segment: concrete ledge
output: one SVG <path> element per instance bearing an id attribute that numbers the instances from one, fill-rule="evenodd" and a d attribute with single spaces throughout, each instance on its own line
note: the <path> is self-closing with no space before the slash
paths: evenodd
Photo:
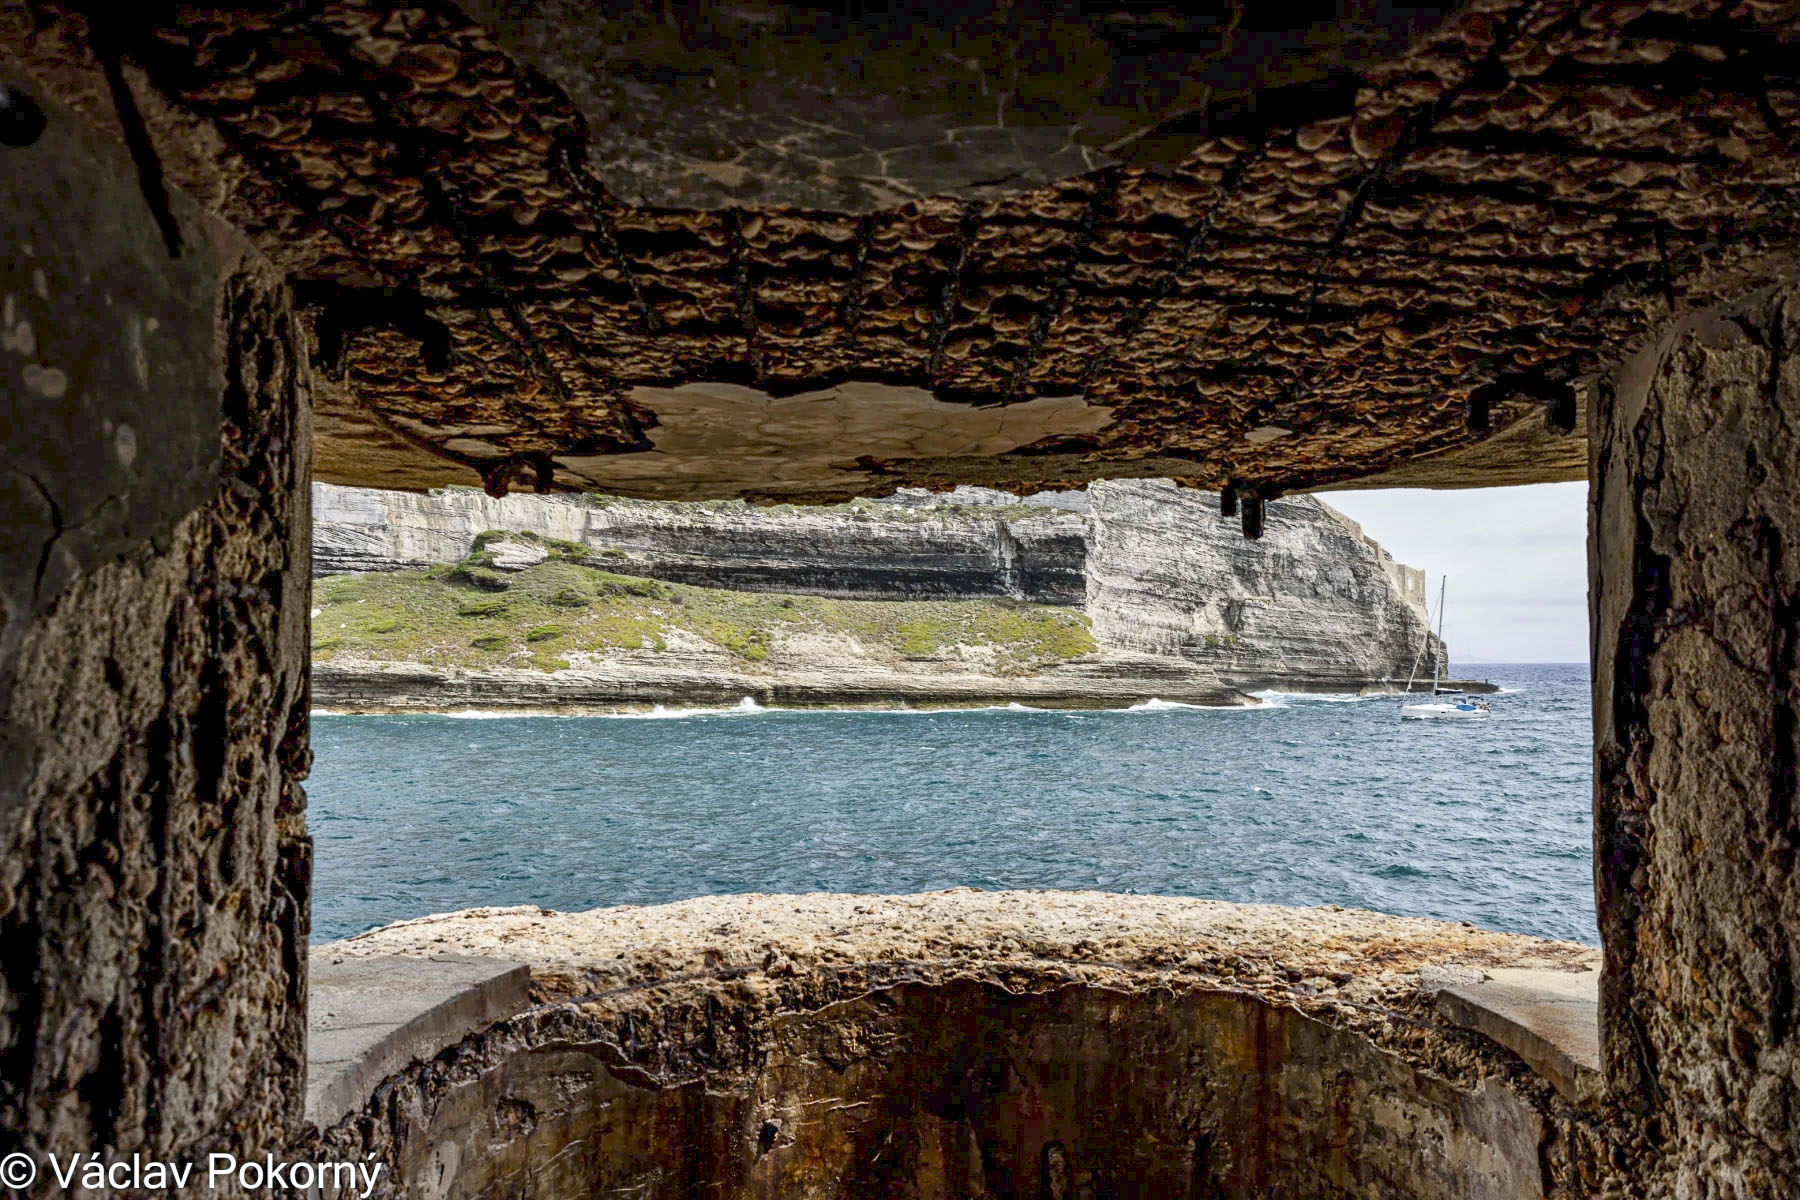
<path id="1" fill-rule="evenodd" d="M 331 946 L 337 958 L 448 950 L 530 962 L 537 1006 L 464 1042 L 479 1052 L 442 1056 L 377 1086 L 395 1121 L 342 1121 L 323 1138 L 321 1153 L 384 1156 L 397 1194 L 453 1200 L 644 1196 L 711 1180 L 718 1198 L 1034 1195 L 1343 1197 L 1364 1188 L 1408 1200 L 1482 1200 L 1599 1193 L 1612 1169 L 1610 1142 L 1591 1112 L 1565 1104 L 1496 1042 L 1473 1038 L 1433 1008 L 1414 1021 L 1422 997 L 1514 967 L 1590 977 L 1601 956 L 1587 946 L 1328 906 L 1304 909 L 1156 896 L 964 889 L 916 895 L 730 895 L 568 914 L 527 905 L 438 915 L 387 926 Z"/>
<path id="2" fill-rule="evenodd" d="M 339 958 L 327 953 L 313 955 L 309 965 L 306 1119 L 325 1127 L 362 1105 L 377 1084 L 417 1060 L 431 1058 L 475 1030 L 523 1010 L 529 1003 L 530 971 L 524 964 L 491 958 L 452 956 Z"/>
<path id="3" fill-rule="evenodd" d="M 1598 1021 L 1598 973 L 1521 968 L 1493 968 L 1480 980 L 1448 984 L 1438 990 L 1436 1000 L 1439 1010 L 1456 1023 L 1485 1035 L 1517 1053 L 1572 1103 L 1586 1103 L 1598 1098 L 1601 1088 Z"/>

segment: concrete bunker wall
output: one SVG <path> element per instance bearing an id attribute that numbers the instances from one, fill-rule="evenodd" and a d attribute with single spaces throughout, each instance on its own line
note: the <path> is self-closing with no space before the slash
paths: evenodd
<path id="1" fill-rule="evenodd" d="M 310 854 L 302 817 L 307 751 L 308 425 L 306 360 L 282 278 L 231 232 L 176 195 L 171 216 L 181 255 L 172 255 L 145 205 L 126 153 L 43 99 L 50 119 L 35 145 L 0 149 L 0 384 L 5 396 L 0 477 L 0 883 L 0 1146 L 42 1154 L 150 1151 L 176 1157 L 281 1146 L 299 1125 Z"/>
<path id="2" fill-rule="evenodd" d="M 1596 746 L 1595 841 L 1599 920 L 1608 958 L 1602 991 L 1602 1034 L 1610 1086 L 1642 1107 L 1645 1130 L 1667 1138 L 1662 1184 L 1691 1197 L 1770 1197 L 1800 1194 L 1800 1009 L 1796 1009 L 1796 972 L 1800 970 L 1800 816 L 1795 805 L 1800 685 L 1795 673 L 1800 624 L 1800 358 L 1800 283 L 1790 283 L 1682 323 L 1627 363 L 1592 411 L 1591 588 Z"/>
<path id="3" fill-rule="evenodd" d="M 54 117 L 35 146 L 7 149 L 0 204 L 4 235 L 6 458 L 5 626 L 0 629 L 0 943 L 0 1124 L 8 1143 L 36 1150 L 146 1149 L 173 1155 L 270 1146 L 297 1126 L 308 876 L 300 781 L 305 771 L 307 379 L 303 351 L 278 277 L 176 194 L 170 198 L 181 257 L 171 258 L 124 152 L 39 97 Z M 1642 1146 L 1661 1161 L 1640 1183 L 1652 1195 L 1763 1197 L 1800 1193 L 1795 964 L 1800 961 L 1794 666 L 1800 568 L 1788 545 L 1800 524 L 1795 291 L 1790 287 L 1685 323 L 1631 364 L 1591 406 L 1596 742 L 1596 877 L 1608 962 L 1603 1023 L 1612 1094 L 1642 1107 Z M 941 1135 L 925 1090 L 909 1119 L 919 1177 L 952 1178 L 960 1134 Z M 704 1090 L 659 1091 L 643 1139 L 695 1130 Z M 1067 999 L 1097 1031 L 1118 1015 L 1092 990 Z M 1165 1147 L 1172 1179 L 1193 1160 L 1198 1124 Z M 612 1068 L 545 1077 L 607 1087 Z M 610 1037 L 571 1040 L 574 1051 L 604 1059 Z M 996 1044 L 1025 1047 L 1023 1027 L 999 1023 Z M 996 1129 L 1027 1111 L 991 1107 Z M 1057 1085 L 1088 1095 L 1082 1072 Z"/>
<path id="4" fill-rule="evenodd" d="M 1498 1075 L 1449 1082 L 1371 1043 L 1368 1036 L 1244 994 L 1148 987 L 1132 991 L 1074 985 L 1022 992 L 969 979 L 888 986 L 810 1009 L 794 1001 L 817 982 L 800 979 L 769 995 L 763 980 L 641 997 L 635 1006 L 566 1004 L 532 1011 L 387 1084 L 367 1113 L 342 1124 L 328 1136 L 334 1153 L 381 1153 L 408 1195 L 556 1200 L 600 1194 L 678 1198 L 700 1185 L 727 1200 L 1006 1197 L 1226 1200 L 1268 1196 L 1485 1200 L 1582 1191 L 1600 1166 L 1569 1113 L 1541 1082 Z"/>

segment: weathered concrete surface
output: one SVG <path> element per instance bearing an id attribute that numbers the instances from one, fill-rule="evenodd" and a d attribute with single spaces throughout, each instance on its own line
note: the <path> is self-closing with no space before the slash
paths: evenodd
<path id="1" fill-rule="evenodd" d="M 1442 20 L 1445 6 L 1403 7 L 1385 3 L 1342 4 L 1299 29 L 1280 11 L 1239 8 L 1217 0 L 1155 12 L 1042 4 L 1025 10 L 996 0 L 853 10 L 760 3 L 682 8 L 630 2 L 601 8 L 560 0 L 502 3 L 474 0 L 467 9 L 494 29 L 499 41 L 562 85 L 590 125 L 589 162 L 610 191 L 634 203 L 663 207 L 722 208 L 745 204 L 864 213 L 930 194 L 988 198 L 1017 194 L 1115 162 L 1175 162 L 1205 137 L 1209 104 L 1232 112 L 1262 86 L 1285 85 L 1327 103 L 1338 71 L 1403 49 L 1411 35 Z"/>
<path id="2" fill-rule="evenodd" d="M 1741 1199 L 1800 1194 L 1800 1015 L 1795 990 L 1800 961 L 1800 816 L 1795 806 L 1800 700 L 1795 658 L 1800 626 L 1800 356 L 1800 285 L 1791 283 L 1682 324 L 1628 363 L 1592 413 L 1593 477 L 1591 557 L 1596 756 L 1596 883 L 1607 963 L 1602 985 L 1602 1040 L 1609 1086 L 1643 1104 L 1645 1129 L 1660 1136 L 1666 1157 L 1651 1194 Z"/>
<path id="3" fill-rule="evenodd" d="M 327 466 L 368 482 L 477 470 L 497 490 L 515 482 L 580 486 L 588 459 L 656 454 L 660 420 L 679 433 L 692 396 L 633 398 L 710 381 L 754 389 L 748 404 L 868 383 L 931 392 L 934 404 L 1045 402 L 1084 431 L 942 453 L 934 430 L 902 444 L 931 454 L 869 455 L 867 399 L 828 400 L 773 494 L 831 498 L 911 480 L 979 479 L 1019 487 L 1115 475 L 1175 475 L 1262 493 L 1416 466 L 1420 483 L 1481 483 L 1477 466 L 1558 477 L 1535 436 L 1485 457 L 1482 421 L 1504 434 L 1672 316 L 1738 293 L 1792 267 L 1798 22 L 1791 5 L 1475 3 L 1397 57 L 1348 79 L 1341 108 L 1264 114 L 1162 169 L 1104 170 L 999 201 L 924 200 L 865 219 L 774 209 L 700 213 L 621 205 L 593 185 L 577 110 L 450 7 L 136 6 L 90 31 L 69 5 L 37 0 L 0 11 L 0 41 L 52 95 L 108 131 L 134 91 L 148 117 L 137 187 L 115 152 L 6 150 L 4 214 L 17 227 L 108 228 L 160 194 L 148 140 L 170 177 L 255 238 L 304 287 L 313 338 L 333 376 Z M 7 1137 L 31 1147 L 255 1145 L 290 1122 L 297 1078 L 306 849 L 296 782 L 304 771 L 305 376 L 281 291 L 253 263 L 225 269 L 179 195 L 161 233 L 139 222 L 128 255 L 95 264 L 170 304 L 179 344 L 198 345 L 200 310 L 218 334 L 203 387 L 153 374 L 100 304 L 7 319 L 7 394 L 57 418 L 9 461 L 0 930 Z M 1784 1196 L 1796 1192 L 1793 298 L 1690 323 L 1592 397 L 1603 1046 L 1612 1093 L 1644 1106 L 1635 1141 L 1601 1151 L 1552 1117 L 1540 1170 L 1558 1187 L 1593 1186 L 1614 1154 L 1663 1153 L 1640 1179 L 1674 1196 Z M 1023 1021 L 969 1024 L 993 992 L 942 1019 L 890 1017 L 840 976 L 768 974 L 750 991 L 776 1005 L 853 1001 L 841 1037 L 794 1033 L 796 1079 L 935 1025 L 992 1030 L 995 1055 L 927 1063 L 924 1076 L 891 1059 L 905 1178 L 946 1179 L 985 1111 L 1000 1165 L 1017 1180 L 1031 1170 L 1020 1136 L 1031 1093 L 996 1063 L 1106 1065 L 1107 1044 L 1030 1056 Z M 671 1075 L 661 1093 L 622 1082 L 750 1062 L 729 979 L 658 985 L 678 989 L 650 1058 L 631 995 L 542 1016 L 576 1053 L 682 1131 L 721 1130 L 714 1159 L 753 1171 L 769 1122 Z M 1219 1169 L 1239 1190 L 1260 1186 L 1254 1146 L 1356 1171 L 1317 1123 L 1254 1124 Z M 1197 1134 L 1224 1124 L 1164 1124 L 1132 1109 L 1095 1138 L 1107 1156 L 1147 1130 L 1187 1157 L 1191 1192 L 1213 1186 Z M 1349 1074 L 1345 1146 L 1392 1146 L 1364 1119 L 1438 1104 L 1416 1077 L 1390 1097 Z M 1390 1175 L 1355 1187 L 1419 1195 L 1459 1145 L 1409 1136 Z M 502 1030 L 440 1073 L 416 1070 L 400 1087 L 424 1110 L 524 1027 Z M 82 330 L 100 387 L 40 353 L 53 326 Z M 67 286 L 5 262 L 9 290 L 69 305 Z M 1109 990 L 1079 992 L 1070 1040 L 1107 1026 Z M 1239 1112 L 1227 1083 L 1172 1110 L 1179 1119 Z M 505 1112 L 500 1145 L 557 1134 L 526 1108 Z M 411 1144 L 403 1110 L 343 1134 Z M 861 1149 L 857 1113 L 832 1112 L 825 1144 Z M 739 487 L 742 464 L 687 477 L 696 495 Z M 57 254 L 102 252 L 112 236 L 54 239 Z M 94 50 L 124 44 L 109 87 Z M 1048 1112 L 1103 1111 L 1065 1090 Z M 1018 1102 L 972 1105 L 980 1079 Z"/>
<path id="4" fill-rule="evenodd" d="M 9 1151 L 200 1157 L 210 1149 L 277 1150 L 299 1125 L 310 851 L 301 816 L 307 766 L 308 378 L 300 332 L 281 278 L 249 247 L 177 192 L 169 200 L 181 256 L 172 258 L 127 156 L 40 93 L 49 124 L 33 145 L 0 147 L 0 750 L 0 1143 Z"/>
<path id="5" fill-rule="evenodd" d="M 1476 0 L 1429 14 L 1418 37 L 1396 39 L 1388 5 L 1185 11 L 1006 10 L 1017 25 L 880 48 L 807 5 L 646 7 L 484 4 L 502 35 L 448 5 L 396 8 L 375 0 L 131 9 L 102 32 L 124 47 L 160 161 L 295 277 L 331 382 L 321 401 L 320 477 L 360 484 L 672 488 L 678 496 L 834 500 L 909 483 L 984 482 L 1023 490 L 1110 477 L 1173 477 L 1274 495 L 1380 474 L 1438 487 L 1580 476 L 1579 436 L 1549 429 L 1547 406 L 1567 429 L 1585 390 L 1632 344 L 1671 319 L 1771 278 L 1800 251 L 1792 189 L 1800 176 L 1800 79 L 1792 52 L 1799 16 L 1778 0 L 1597 5 L 1576 0 Z M 113 128 L 85 18 L 66 0 L 8 7 L 0 36 L 47 86 Z M 825 142 L 890 137 L 889 107 L 919 71 L 930 82 L 898 115 L 942 134 L 915 166 L 886 161 L 868 177 L 928 191 L 857 215 L 801 200 L 800 181 L 835 190 L 851 170 Z M 898 50 L 908 78 L 865 79 L 831 101 L 868 119 L 777 133 L 798 111 L 771 97 L 814 92 Z M 1049 180 L 1069 146 L 1023 147 L 1034 133 L 1079 125 L 1107 137 L 1090 170 L 1020 190 L 979 163 Z M 1006 100 L 1005 137 L 955 131 Z M 661 184 L 611 174 L 638 148 Z M 722 187 L 731 207 L 639 206 L 639 195 L 716 205 Z M 693 124 L 679 145 L 648 126 Z M 804 76 L 783 76 L 781 55 L 811 63 Z M 770 203 L 742 193 L 766 179 Z"/>
<path id="6" fill-rule="evenodd" d="M 1368 913 L 1086 893 L 957 891 L 916 896 L 737 896 L 565 915 L 534 908 L 484 909 L 402 923 L 329 946 L 340 957 L 443 952 L 493 954 L 530 962 L 539 1006 L 385 1085 L 378 1100 L 325 1135 L 333 1153 L 378 1153 L 396 1166 L 404 1195 L 558 1197 L 609 1192 L 673 1198 L 702 1182 L 719 1197 L 809 1198 L 1095 1196 L 1158 1198 L 1538 1197 L 1600 1195 L 1617 1176 L 1603 1112 L 1573 1109 L 1511 1053 L 1438 1017 L 1420 974 L 1455 964 L 1472 973 L 1516 966 L 1592 973 L 1598 954 L 1585 947 Z"/>
<path id="7" fill-rule="evenodd" d="M 1515 1052 L 1556 1087 L 1571 1103 L 1592 1103 L 1600 1095 L 1598 972 L 1575 973 L 1528 968 L 1494 968 L 1475 981 L 1451 983 L 1437 993 L 1438 1007 L 1455 1022 L 1485 1034 Z"/>
<path id="8" fill-rule="evenodd" d="M 450 955 L 343 959 L 327 950 L 310 955 L 307 996 L 306 1079 L 305 1118 L 319 1125 L 330 1125 L 364 1103 L 377 1084 L 415 1062 L 429 1059 L 473 1032 L 524 1009 L 529 1003 L 530 971 L 524 964 L 496 959 Z"/>

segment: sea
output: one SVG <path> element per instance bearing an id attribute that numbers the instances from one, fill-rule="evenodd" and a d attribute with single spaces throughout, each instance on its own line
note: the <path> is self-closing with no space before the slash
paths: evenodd
<path id="1" fill-rule="evenodd" d="M 740 706 L 614 716 L 522 717 L 484 713 L 390 716 L 314 715 L 309 824 L 315 843 L 313 938 L 320 943 L 405 918 L 481 905 L 536 905 L 565 911 L 741 892 L 916 892 L 968 885 L 985 889 L 1081 889 L 1301 905 L 1336 904 L 1597 944 L 1591 872 L 1591 723 L 1587 664 L 1457 665 L 1454 673 L 1500 684 L 1486 722 L 1401 721 L 1401 699 L 1266 693 L 1255 709 L 1204 709 L 1156 701 L 1114 711 L 1062 711 L 1010 706 L 969 710 L 799 711 Z"/>

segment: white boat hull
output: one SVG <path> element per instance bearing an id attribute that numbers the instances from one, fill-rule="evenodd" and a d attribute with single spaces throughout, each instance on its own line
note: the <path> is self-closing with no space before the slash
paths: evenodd
<path id="1" fill-rule="evenodd" d="M 1448 704 L 1425 704 L 1406 706 L 1401 710 L 1402 719 L 1449 719 L 1453 720 L 1484 719 L 1489 716 L 1489 711 L 1483 707 Z"/>
<path id="2" fill-rule="evenodd" d="M 1483 720 L 1490 714 L 1486 704 L 1477 704 L 1461 696 L 1461 689 L 1447 689 L 1440 686 L 1442 657 L 1434 653 L 1431 694 L 1435 697 L 1447 695 L 1458 696 L 1456 700 L 1404 706 L 1401 711 L 1401 719 L 1424 720 Z M 1437 638 L 1440 652 L 1442 647 L 1444 600 L 1447 588 L 1447 579 L 1440 583 Z M 1420 651 L 1430 648 L 1431 636 L 1427 625 L 1425 646 Z M 1409 677 L 1408 692 L 1412 690 L 1413 679 Z"/>

